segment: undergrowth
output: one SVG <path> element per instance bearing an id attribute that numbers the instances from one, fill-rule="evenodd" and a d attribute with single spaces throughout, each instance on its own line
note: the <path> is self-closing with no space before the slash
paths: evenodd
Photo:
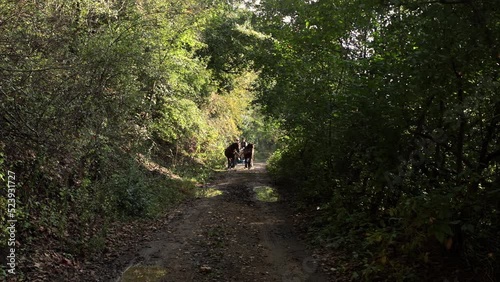
<path id="1" fill-rule="evenodd" d="M 343 277 L 358 281 L 438 281 L 460 279 L 471 281 L 495 281 L 499 271 L 496 263 L 499 252 L 498 230 L 496 226 L 487 224 L 489 218 L 497 218 L 493 214 L 486 217 L 472 213 L 466 207 L 472 200 L 463 199 L 461 204 L 453 200 L 458 198 L 450 194 L 445 194 L 441 191 L 420 196 L 403 196 L 391 206 L 380 199 L 375 199 L 373 194 L 368 193 L 362 182 L 343 182 L 340 175 L 335 179 L 328 180 L 328 171 L 319 169 L 320 159 L 314 165 L 287 150 L 278 151 L 269 161 L 268 169 L 281 186 L 281 190 L 292 195 L 292 200 L 298 212 L 311 216 L 306 224 L 311 241 L 319 247 L 341 255 L 337 255 L 336 268 Z M 415 178 L 412 185 L 421 185 Z M 484 208 L 476 207 L 477 212 Z"/>

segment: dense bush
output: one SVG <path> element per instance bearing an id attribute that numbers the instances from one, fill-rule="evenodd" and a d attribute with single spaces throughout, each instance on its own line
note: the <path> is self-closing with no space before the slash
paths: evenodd
<path id="1" fill-rule="evenodd" d="M 78 1 L 9 1 L 2 1 L 0 13 L 0 149 L 2 160 L 0 175 L 3 179 L 9 169 L 17 175 L 18 219 L 23 218 L 17 238 L 24 248 L 36 246 L 84 256 L 103 250 L 106 231 L 111 222 L 133 218 L 158 216 L 173 204 L 193 194 L 194 181 L 203 181 L 210 169 L 224 164 L 222 151 L 227 142 L 242 132 L 242 111 L 249 104 L 248 89 L 251 79 L 227 89 L 221 86 L 222 79 L 215 75 L 217 67 L 208 66 L 213 49 L 206 35 L 221 25 L 226 15 L 235 13 L 235 8 L 225 2 L 175 1 Z M 250 72 L 247 68 L 223 80 L 229 83 Z M 6 195 L 2 189 L 0 199 L 3 223 Z M 23 254 L 28 257 L 36 250 L 24 249 Z M 49 237 L 50 244 L 39 244 Z M 235 22 L 225 28 L 235 29 Z M 228 104 L 234 105 L 234 109 L 227 109 Z M 193 177 L 201 171 L 201 178 Z M 1 240 L 0 247 L 4 247 L 5 240 Z M 3 227 L 0 240 L 5 236 Z"/>
<path id="2" fill-rule="evenodd" d="M 478 279 L 490 281 L 499 275 L 498 260 L 500 245 L 498 228 L 500 195 L 498 188 L 499 178 L 500 91 L 498 51 L 500 40 L 499 12 L 494 1 L 357 1 L 266 2 L 258 14 L 262 30 L 273 35 L 273 47 L 263 51 L 268 58 L 262 65 L 259 99 L 266 113 L 281 121 L 281 127 L 284 131 L 283 148 L 272 159 L 270 170 L 280 177 L 297 181 L 295 186 L 302 206 L 312 209 L 320 208 L 317 231 L 321 242 L 355 251 L 364 265 L 364 271 L 354 274 L 367 280 L 412 280 L 452 278 L 452 271 L 467 265 L 470 273 L 477 273 Z M 436 271 L 435 265 L 441 265 L 443 274 Z"/>

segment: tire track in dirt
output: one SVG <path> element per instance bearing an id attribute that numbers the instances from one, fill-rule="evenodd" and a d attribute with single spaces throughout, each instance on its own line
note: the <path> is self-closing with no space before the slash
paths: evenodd
<path id="1" fill-rule="evenodd" d="M 290 216 L 282 202 L 264 202 L 256 200 L 253 188 L 260 186 L 271 186 L 263 164 L 257 163 L 253 170 L 246 170 L 240 165 L 234 170 L 220 173 L 209 187 L 220 191 L 223 194 L 209 198 L 201 198 L 177 210 L 170 218 L 171 222 L 158 232 L 147 242 L 141 245 L 134 254 L 122 257 L 117 265 L 124 265 L 127 258 L 130 268 L 113 281 L 280 281 L 287 282 L 310 281 L 334 281 L 334 279 L 321 272 L 304 243 L 297 239 Z"/>

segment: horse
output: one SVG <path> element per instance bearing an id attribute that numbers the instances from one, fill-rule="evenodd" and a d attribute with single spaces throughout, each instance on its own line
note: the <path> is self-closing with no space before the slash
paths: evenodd
<path id="1" fill-rule="evenodd" d="M 243 151 L 245 166 L 245 168 L 249 168 L 248 169 L 252 168 L 253 164 L 254 150 L 254 144 L 249 143 L 244 149 Z"/>
<path id="2" fill-rule="evenodd" d="M 224 153 L 228 161 L 228 169 L 233 168 L 235 167 L 238 155 L 239 155 L 239 143 L 232 143 L 230 146 L 225 149 Z"/>

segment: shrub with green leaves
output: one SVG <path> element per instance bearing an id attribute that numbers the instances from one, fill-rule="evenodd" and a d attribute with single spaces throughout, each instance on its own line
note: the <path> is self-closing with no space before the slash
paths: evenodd
<path id="1" fill-rule="evenodd" d="M 492 0 L 478 1 L 357 1 L 267 1 L 261 5 L 256 17 L 260 30 L 272 35 L 261 54 L 265 61 L 255 60 L 261 68 L 258 99 L 265 113 L 281 121 L 280 126 L 286 137 L 282 142 L 284 148 L 272 158 L 271 170 L 283 178 L 300 181 L 296 186 L 305 209 L 319 206 L 322 211 L 318 220 L 320 239 L 357 252 L 363 261 L 363 271 L 356 272 L 358 278 L 369 280 L 412 280 L 435 279 L 436 269 L 431 268 L 444 257 L 463 264 L 458 266 L 473 269 L 484 279 L 498 275 L 498 259 L 500 249 L 498 221 L 500 128 L 500 86 L 498 64 L 498 47 L 500 43 L 499 11 Z M 445 276 L 453 273 L 438 273 Z"/>

